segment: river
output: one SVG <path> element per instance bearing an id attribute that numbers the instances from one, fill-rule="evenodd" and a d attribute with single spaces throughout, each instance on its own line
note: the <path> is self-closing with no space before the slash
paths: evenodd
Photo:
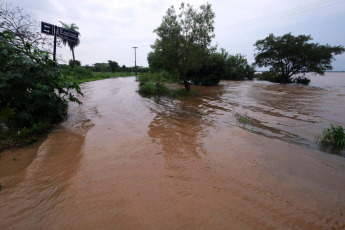
<path id="1" fill-rule="evenodd" d="M 44 142 L 32 147 L 7 151 L 0 154 L 0 219 L 0 229 L 206 229 L 345 229 L 345 150 L 336 152 L 320 148 L 314 139 L 326 128 L 333 124 L 345 125 L 344 107 L 345 103 L 345 73 L 327 73 L 325 77 L 312 76 L 310 85 L 283 85 L 260 81 L 246 81 L 242 82 L 222 81 L 218 87 L 193 87 L 201 96 L 175 99 L 142 97 L 136 92 L 138 85 L 134 77 L 109 79 L 82 84 L 83 105 L 70 104 L 68 118 L 55 129 Z M 253 123 L 243 127 L 235 118 L 246 113 L 252 119 Z"/>

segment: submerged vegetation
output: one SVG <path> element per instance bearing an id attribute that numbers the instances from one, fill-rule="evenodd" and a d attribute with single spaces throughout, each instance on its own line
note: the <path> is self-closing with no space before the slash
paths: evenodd
<path id="1" fill-rule="evenodd" d="M 138 92 L 142 95 L 149 96 L 167 96 L 171 97 L 188 96 L 196 95 L 198 94 L 194 91 L 188 91 L 184 90 L 184 88 L 175 83 L 176 81 L 176 77 L 171 75 L 168 72 L 164 71 L 160 71 L 162 72 L 146 73 L 143 74 L 138 77 L 139 84 L 139 88 Z M 175 86 L 176 87 L 170 87 L 166 86 L 167 84 L 171 84 Z"/>
<path id="2" fill-rule="evenodd" d="M 255 75 L 256 79 L 266 81 L 268 81 L 276 83 L 281 83 L 281 81 L 280 77 L 271 72 L 267 71 L 269 72 L 264 72 Z M 293 77 L 288 79 L 285 83 L 297 83 L 299 84 L 308 85 L 310 81 L 310 79 L 306 77 L 300 76 L 296 76 L 298 77 Z"/>
<path id="3" fill-rule="evenodd" d="M 344 130 L 342 126 L 338 125 L 334 126 L 332 124 L 330 128 L 325 128 L 322 133 L 323 134 L 318 137 L 317 136 L 317 141 L 323 146 L 335 148 L 340 149 L 344 148 L 345 144 L 345 135 Z"/>
<path id="4" fill-rule="evenodd" d="M 252 125 L 252 123 L 253 123 L 251 118 L 248 116 L 247 112 L 243 115 L 238 115 L 236 120 L 237 120 L 238 123 L 243 125 L 244 128 L 247 125 Z"/>

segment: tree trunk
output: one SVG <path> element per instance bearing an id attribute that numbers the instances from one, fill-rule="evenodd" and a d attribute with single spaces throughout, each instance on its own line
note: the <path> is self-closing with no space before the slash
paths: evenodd
<path id="1" fill-rule="evenodd" d="M 190 85 L 190 83 L 186 80 L 184 80 L 184 84 L 186 91 L 190 92 L 189 91 L 191 90 Z"/>
<path id="2" fill-rule="evenodd" d="M 73 61 L 75 61 L 74 49 L 72 47 L 71 51 L 72 49 Z"/>

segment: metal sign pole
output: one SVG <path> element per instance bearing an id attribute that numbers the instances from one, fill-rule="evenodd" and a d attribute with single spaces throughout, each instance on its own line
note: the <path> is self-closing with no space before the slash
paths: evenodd
<path id="1" fill-rule="evenodd" d="M 58 27 L 56 26 L 54 26 L 54 43 L 53 58 L 54 63 L 56 60 L 56 45 L 57 31 Z"/>
<path id="2" fill-rule="evenodd" d="M 57 37 L 59 37 L 63 39 L 66 39 L 70 41 L 78 42 L 79 40 L 78 38 L 79 32 L 78 32 L 71 30 L 62 28 L 52 24 L 47 23 L 42 21 L 41 24 L 41 33 L 43 33 L 49 35 L 54 36 L 54 42 L 53 59 L 54 63 L 55 61 L 55 66 L 57 66 L 56 59 L 56 49 Z"/>

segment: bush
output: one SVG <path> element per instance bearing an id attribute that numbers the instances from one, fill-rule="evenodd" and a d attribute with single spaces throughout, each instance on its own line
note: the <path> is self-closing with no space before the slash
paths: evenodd
<path id="1" fill-rule="evenodd" d="M 168 76 L 167 72 L 163 71 L 164 72 L 151 73 L 147 73 L 143 74 L 138 77 L 139 84 L 139 88 L 138 92 L 143 95 L 165 95 L 169 94 L 170 90 L 164 85 L 164 82 L 168 81 L 167 76 Z"/>
<path id="2" fill-rule="evenodd" d="M 277 83 L 281 83 L 281 80 L 279 76 L 272 72 L 268 71 L 266 72 L 262 72 L 261 74 L 257 74 L 255 75 L 258 80 L 263 80 Z M 310 80 L 309 78 L 303 77 L 296 77 L 294 78 L 289 79 L 284 83 L 297 83 L 306 85 L 309 84 Z"/>
<path id="3" fill-rule="evenodd" d="M 82 94 L 78 85 L 66 76 L 60 74 L 59 69 L 55 67 L 55 63 L 49 58 L 49 54 L 38 49 L 27 43 L 24 47 L 17 45 L 13 41 L 17 39 L 9 32 L 0 33 L 0 112 L 2 121 L 9 128 L 13 128 L 18 129 L 26 127 L 28 128 L 40 123 L 52 123 L 60 120 L 67 114 L 67 109 L 68 101 L 81 102 L 73 95 L 69 91 L 74 88 L 78 94 Z"/>
<path id="4" fill-rule="evenodd" d="M 93 76 L 92 72 L 84 67 L 80 66 L 75 66 L 77 67 L 72 68 L 70 72 L 70 76 L 75 80 L 78 81 L 83 79 L 92 78 Z"/>
<path id="5" fill-rule="evenodd" d="M 81 66 L 81 62 L 77 60 L 69 60 L 69 65 L 72 69 L 73 68 L 77 66 Z"/>
<path id="6" fill-rule="evenodd" d="M 187 96 L 195 95 L 197 94 L 193 91 L 187 91 L 183 88 L 175 89 L 170 89 L 164 84 L 167 82 L 172 82 L 176 81 L 176 78 L 165 71 L 160 71 L 162 72 L 150 73 L 145 73 L 139 76 L 138 78 L 139 84 L 139 88 L 138 92 L 142 95 L 149 96 L 168 96 L 172 97 Z"/>
<path id="7" fill-rule="evenodd" d="M 317 139 L 317 140 L 321 145 L 326 146 L 330 146 L 334 148 L 338 148 L 340 149 L 344 147 L 345 145 L 345 135 L 344 130 L 341 125 L 340 127 L 339 125 L 335 126 L 331 125 L 331 127 L 323 130 L 322 135 L 320 135 Z"/>
<path id="8" fill-rule="evenodd" d="M 257 74 L 255 75 L 258 80 L 268 81 L 273 82 L 280 83 L 280 79 L 273 74 L 274 73 L 267 71 L 269 72 L 262 72 L 261 74 Z"/>
<path id="9" fill-rule="evenodd" d="M 305 77 L 297 77 L 292 80 L 293 83 L 297 83 L 307 85 L 310 83 L 310 79 Z"/>
<path id="10" fill-rule="evenodd" d="M 198 68 L 196 70 L 190 71 L 189 76 L 190 74 L 190 80 L 191 78 L 195 85 L 211 86 L 218 85 L 218 84 L 223 77 L 225 70 L 225 60 L 222 54 L 220 53 L 213 53 L 208 57 L 206 62 Z"/>
<path id="11" fill-rule="evenodd" d="M 246 80 L 244 79 L 252 80 L 254 77 L 255 70 L 253 66 L 248 65 L 248 61 L 247 60 L 244 56 L 240 54 L 235 54 L 237 55 L 229 55 L 226 57 L 226 61 L 225 72 L 223 79 L 232 80 Z"/>
<path id="12" fill-rule="evenodd" d="M 140 86 L 138 92 L 143 95 L 155 95 L 159 96 L 164 95 L 168 95 L 170 94 L 170 90 L 163 84 L 156 82 L 152 82 L 150 81 L 145 83 Z"/>

